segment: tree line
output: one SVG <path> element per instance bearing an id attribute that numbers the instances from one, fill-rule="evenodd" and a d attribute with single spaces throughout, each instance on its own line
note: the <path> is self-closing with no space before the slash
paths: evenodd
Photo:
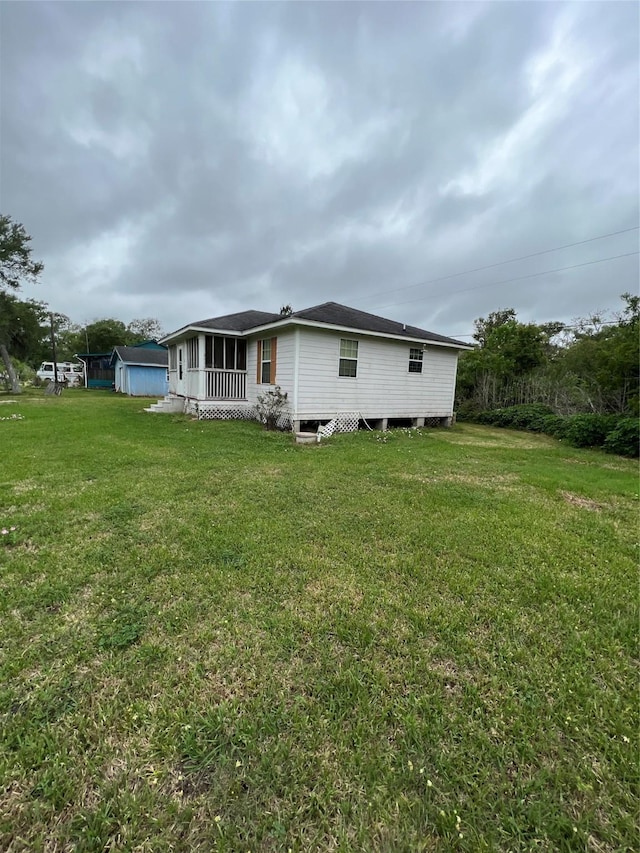
<path id="1" fill-rule="evenodd" d="M 457 410 L 461 417 L 472 417 L 482 412 L 517 405 L 541 403 L 560 416 L 587 413 L 637 416 L 639 412 L 640 300 L 638 296 L 626 293 L 621 296 L 622 307 L 611 314 L 595 314 L 575 321 L 570 325 L 557 322 L 538 324 L 519 322 L 514 308 L 498 310 L 474 322 L 474 349 L 462 355 L 459 362 L 457 390 Z"/>

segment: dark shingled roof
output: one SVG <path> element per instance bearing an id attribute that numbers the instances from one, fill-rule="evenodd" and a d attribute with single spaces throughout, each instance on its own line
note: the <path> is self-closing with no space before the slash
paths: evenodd
<path id="1" fill-rule="evenodd" d="M 333 302 L 326 303 L 293 313 L 289 317 L 346 327 L 355 330 L 375 332 L 469 348 L 469 344 L 416 327 L 407 325 Z M 288 319 L 280 314 L 251 310 L 205 320 L 190 324 L 187 328 L 198 327 L 226 331 L 245 332 L 257 327 Z"/>
<path id="2" fill-rule="evenodd" d="M 189 325 L 199 327 L 241 332 L 246 330 L 282 319 L 281 314 L 251 310 L 237 313 L 209 319 L 197 322 Z"/>
<path id="3" fill-rule="evenodd" d="M 369 331 L 421 339 L 467 347 L 469 344 L 416 327 L 407 325 L 333 302 L 326 303 L 296 312 L 292 316 L 317 322 L 343 326 L 364 331 Z"/>
<path id="4" fill-rule="evenodd" d="M 143 347 L 121 346 L 116 346 L 113 351 L 124 363 L 140 365 L 164 367 L 168 367 L 168 354 L 166 349 L 162 350 L 158 349 L 147 349 Z"/>

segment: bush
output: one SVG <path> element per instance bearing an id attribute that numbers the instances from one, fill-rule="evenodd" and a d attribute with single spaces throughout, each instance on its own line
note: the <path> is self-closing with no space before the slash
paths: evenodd
<path id="1" fill-rule="evenodd" d="M 456 407 L 456 421 L 476 421 L 479 414 L 479 411 L 476 405 L 471 400 L 465 400 Z"/>
<path id="2" fill-rule="evenodd" d="M 541 404 L 523 404 L 515 406 L 490 410 L 468 415 L 467 419 L 484 425 L 527 430 L 544 433 L 560 440 L 564 440 L 576 447 L 602 447 L 609 452 L 638 458 L 639 436 L 639 422 L 637 418 L 621 418 L 617 415 L 583 414 L 568 416 L 555 415 L 548 406 Z"/>
<path id="3" fill-rule="evenodd" d="M 567 418 L 559 415 L 552 414 L 546 416 L 541 419 L 541 430 L 539 431 L 558 439 L 562 439 L 565 437 L 567 424 Z"/>
<path id="4" fill-rule="evenodd" d="M 640 437 L 640 422 L 638 418 L 634 417 L 620 419 L 616 427 L 608 433 L 605 439 L 603 447 L 606 452 L 613 453 L 634 458 L 639 457 Z"/>
<path id="5" fill-rule="evenodd" d="M 566 424 L 564 436 L 569 443 L 576 447 L 602 447 L 607 436 L 617 425 L 619 418 L 614 415 L 581 414 L 565 417 Z"/>
<path id="6" fill-rule="evenodd" d="M 510 414 L 511 424 L 514 428 L 525 429 L 538 432 L 542 431 L 542 425 L 544 418 L 552 414 L 552 410 L 547 406 L 543 404 L 521 404 L 523 405 L 514 406 L 507 410 Z"/>
<path id="7" fill-rule="evenodd" d="M 276 386 L 262 394 L 258 395 L 256 407 L 258 418 L 265 426 L 266 430 L 274 430 L 278 429 L 278 424 L 281 418 L 284 414 L 287 403 L 288 395 L 286 392 L 282 392 L 280 386 Z"/>
<path id="8" fill-rule="evenodd" d="M 468 418 L 483 424 L 506 428 L 525 429 L 535 431 L 543 431 L 543 420 L 553 412 L 548 406 L 541 404 L 523 404 L 514 406 L 485 411 Z"/>

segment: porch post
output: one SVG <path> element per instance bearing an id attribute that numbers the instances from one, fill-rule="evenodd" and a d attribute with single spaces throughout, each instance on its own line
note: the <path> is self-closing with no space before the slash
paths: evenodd
<path id="1" fill-rule="evenodd" d="M 197 385 L 198 391 L 198 399 L 204 400 L 206 397 L 206 386 L 205 363 L 205 338 L 204 334 L 200 333 L 198 335 L 198 381 Z"/>

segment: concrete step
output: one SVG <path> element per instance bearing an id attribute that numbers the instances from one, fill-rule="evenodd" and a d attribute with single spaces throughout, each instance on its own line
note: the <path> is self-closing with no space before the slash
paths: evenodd
<path id="1" fill-rule="evenodd" d="M 181 398 L 165 396 L 164 398 L 150 405 L 149 407 L 145 408 L 145 411 L 153 413 L 182 413 L 184 410 L 184 400 Z"/>

